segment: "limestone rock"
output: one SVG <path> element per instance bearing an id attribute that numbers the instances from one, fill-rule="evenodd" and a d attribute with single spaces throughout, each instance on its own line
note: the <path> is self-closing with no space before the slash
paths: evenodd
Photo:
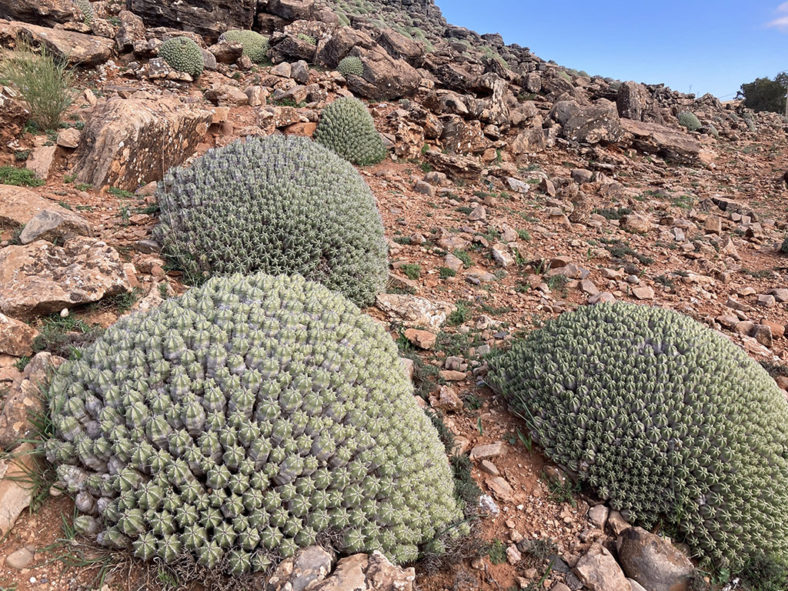
<path id="1" fill-rule="evenodd" d="M 8 555 L 5 562 L 6 566 L 15 570 L 21 570 L 28 567 L 32 564 L 35 555 L 33 551 L 25 546 Z"/>
<path id="2" fill-rule="evenodd" d="M 90 226 L 85 220 L 54 202 L 39 196 L 38 194 L 22 187 L 7 185 L 0 185 L 0 229 L 5 228 L 17 229 L 24 226 L 41 213 L 48 212 L 62 216 L 64 222 L 61 226 L 64 231 L 58 236 L 63 238 L 68 236 L 86 234 L 90 232 Z"/>
<path id="3" fill-rule="evenodd" d="M 0 42 L 16 38 L 21 35 L 29 37 L 35 45 L 42 44 L 54 55 L 61 58 L 67 59 L 69 64 L 84 67 L 96 66 L 105 62 L 112 56 L 114 43 L 111 39 L 60 29 L 56 29 L 19 22 L 0 22 Z"/>
<path id="4" fill-rule="evenodd" d="M 143 20 L 135 14 L 127 10 L 122 10 L 118 16 L 120 23 L 115 38 L 117 48 L 119 52 L 127 53 L 133 50 L 135 42 L 145 41 L 145 26 Z"/>
<path id="5" fill-rule="evenodd" d="M 0 482 L 0 538 L 4 538 L 11 529 L 21 513 L 32 501 L 33 486 L 26 481 L 27 474 L 36 469 L 33 444 L 25 443 L 13 450 L 12 457 L 5 470 L 5 476 Z"/>
<path id="6" fill-rule="evenodd" d="M 677 130 L 665 127 L 656 123 L 635 121 L 630 119 L 621 119 L 621 126 L 625 134 L 624 143 L 629 144 L 646 153 L 657 154 L 670 161 L 692 165 L 700 163 L 702 158 L 701 145 L 689 135 Z"/>
<path id="7" fill-rule="evenodd" d="M 57 145 L 67 149 L 75 149 L 78 147 L 81 135 L 80 131 L 74 128 L 68 128 L 60 131 L 57 137 Z"/>
<path id="8" fill-rule="evenodd" d="M 399 294 L 378 294 L 377 299 L 377 307 L 386 312 L 392 321 L 401 322 L 404 326 L 418 328 L 429 328 L 436 330 L 445 322 L 447 318 L 455 309 L 454 304 L 443 302 L 434 302 L 418 296 Z"/>
<path id="9" fill-rule="evenodd" d="M 608 550 L 599 543 L 595 543 L 581 559 L 576 564 L 574 571 L 582 583 L 591 591 L 630 591 L 631 587 L 621 568 Z"/>
<path id="10" fill-rule="evenodd" d="M 18 20 L 48 26 L 66 22 L 73 19 L 76 15 L 75 6 L 72 0 L 0 0 L 0 17 L 13 20 Z"/>
<path id="11" fill-rule="evenodd" d="M 77 153 L 77 160 L 74 170 L 79 182 L 91 184 L 98 188 L 106 184 L 132 191 L 141 185 L 162 179 L 168 169 L 181 163 L 190 156 L 206 132 L 212 120 L 212 113 L 208 110 L 199 109 L 185 105 L 174 97 L 160 97 L 148 99 L 126 99 L 115 97 L 99 103 L 94 110 L 83 132 L 83 141 Z"/>
<path id="12" fill-rule="evenodd" d="M 459 397 L 454 389 L 448 386 L 442 385 L 436 395 L 430 395 L 430 406 L 442 410 L 456 412 L 462 410 L 463 406 L 462 400 Z"/>
<path id="13" fill-rule="evenodd" d="M 22 246 L 10 246 L 0 251 L 0 311 L 13 316 L 25 316 L 51 313 L 71 306 L 98 301 L 105 296 L 126 292 L 130 289 L 118 252 L 103 242 L 94 239 L 80 237 L 69 240 L 62 248 L 41 240 Z"/>
<path id="14" fill-rule="evenodd" d="M 56 145 L 50 146 L 40 146 L 33 149 L 31 155 L 25 163 L 25 167 L 30 170 L 40 179 L 44 180 L 48 179 L 51 167 L 52 167 L 57 149 Z"/>
<path id="15" fill-rule="evenodd" d="M 257 0 L 181 0 L 177 2 L 162 2 L 158 0 L 128 0 L 127 5 L 128 9 L 142 18 L 146 25 L 153 27 L 164 26 L 197 33 L 205 37 L 211 42 L 215 42 L 223 31 L 234 29 L 251 29 L 256 11 Z"/>
<path id="16" fill-rule="evenodd" d="M 41 211 L 29 220 L 20 234 L 19 239 L 22 244 L 28 244 L 36 240 L 67 239 L 77 236 L 90 236 L 92 232 L 92 227 L 86 220 L 64 208 L 58 207 Z"/>
<path id="17" fill-rule="evenodd" d="M 430 350 L 434 347 L 437 337 L 435 333 L 429 331 L 412 328 L 408 328 L 404 332 L 405 337 L 413 344 L 423 350 Z"/>
<path id="18" fill-rule="evenodd" d="M 351 75 L 347 77 L 348 88 L 355 94 L 373 100 L 394 100 L 412 95 L 418 87 L 421 80 L 421 76 L 416 69 L 403 60 L 393 58 L 381 48 L 369 49 L 357 47 L 352 50 L 350 55 L 359 57 L 364 65 L 364 72 L 362 77 Z"/>
<path id="19" fill-rule="evenodd" d="M 5 354 L 17 357 L 28 356 L 32 354 L 32 343 L 38 332 L 36 329 L 24 323 L 4 315 L 0 312 L 0 354 Z"/>
<path id="20" fill-rule="evenodd" d="M 595 105 L 583 106 L 574 101 L 560 101 L 554 104 L 551 116 L 563 126 L 562 135 L 568 140 L 591 144 L 616 142 L 621 137 L 621 124 L 616 106 L 613 102 L 600 99 Z"/>
<path id="21" fill-rule="evenodd" d="M 626 529 L 617 539 L 618 558 L 625 574 L 650 591 L 687 591 L 694 569 L 692 562 L 668 541 L 639 527 Z"/>

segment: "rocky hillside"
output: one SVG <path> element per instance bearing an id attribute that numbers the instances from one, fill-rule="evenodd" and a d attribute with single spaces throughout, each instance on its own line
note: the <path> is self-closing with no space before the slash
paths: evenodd
<path id="1" fill-rule="evenodd" d="M 745 351 L 765 395 L 752 403 L 782 417 L 788 400 L 788 127 L 781 117 L 655 85 L 590 76 L 542 59 L 494 34 L 482 35 L 447 23 L 432 0 L 100 0 L 0 0 L 0 41 L 6 61 L 30 46 L 71 65 L 70 104 L 51 128 L 33 123 L 37 114 L 20 87 L 0 78 L 0 312 L 0 590 L 185 588 L 425 590 L 680 591 L 727 588 L 775 591 L 786 588 L 765 546 L 762 566 L 739 565 L 732 549 L 704 561 L 693 536 L 678 511 L 655 522 L 639 519 L 580 476 L 581 468 L 555 464 L 545 439 L 509 407 L 509 393 L 488 387 L 491 358 L 551 319 L 585 306 L 622 301 L 676 310 Z M 342 172 L 329 201 L 344 214 L 320 210 L 334 236 L 303 224 L 271 239 L 238 238 L 245 230 L 204 222 L 203 263 L 234 238 L 244 245 L 210 260 L 241 265 L 258 256 L 260 243 L 277 244 L 317 278 L 328 274 L 329 260 L 306 260 L 290 239 L 324 240 L 356 265 L 354 245 L 345 233 L 345 187 L 369 187 L 382 222 L 389 267 L 385 290 L 341 318 L 370 336 L 381 326 L 390 334 L 352 372 L 379 365 L 396 345 L 416 393 L 384 410 L 432 437 L 423 447 L 434 451 L 438 435 L 451 458 L 459 506 L 473 534 L 461 541 L 420 541 L 418 561 L 404 560 L 340 539 L 341 526 L 319 532 L 294 555 L 277 539 L 255 569 L 234 554 L 239 572 L 278 567 L 263 574 L 228 578 L 222 569 L 196 569 L 179 546 L 154 546 L 190 519 L 182 512 L 144 532 L 129 517 L 107 531 L 118 547 L 149 534 L 133 550 L 160 558 L 148 564 L 93 542 L 110 496 L 93 476 L 121 473 L 82 432 L 61 444 L 62 457 L 95 471 L 69 484 L 45 459 L 37 440 L 100 427 L 94 400 L 64 402 L 132 370 L 137 380 L 155 363 L 139 365 L 132 345 L 99 372 L 95 340 L 117 338 L 108 328 L 133 312 L 158 315 L 173 333 L 183 328 L 166 314 L 207 314 L 205 305 L 183 312 L 173 300 L 204 281 L 199 268 L 179 264 L 173 245 L 189 215 L 171 208 L 177 194 L 185 211 L 209 185 L 223 214 L 245 215 L 234 179 L 245 178 L 240 164 L 216 163 L 210 178 L 179 189 L 169 171 L 250 136 L 314 136 L 325 109 L 341 96 L 363 98 L 386 149 L 383 161 L 379 143 L 359 151 L 371 164 Z M 69 358 L 83 367 L 60 407 L 47 409 L 52 371 Z M 159 484 L 149 465 L 119 486 L 135 489 L 119 510 L 141 512 L 139 485 Z M 773 521 L 775 540 L 788 526 L 768 512 L 777 489 L 744 507 L 723 507 L 729 520 L 755 507 Z M 441 480 L 416 445 L 394 446 L 401 471 L 421 457 L 431 482 Z M 296 513 L 288 476 L 274 473 L 279 497 L 266 510 Z M 162 450 L 181 445 L 154 430 L 154 418 L 134 433 Z M 785 477 L 785 445 L 778 440 L 762 444 L 778 477 Z M 414 475 L 402 499 L 417 489 L 426 515 L 445 515 Z M 294 192 L 326 207 L 318 180 Z M 718 404 L 682 413 L 732 420 Z M 244 287 L 215 304 L 216 310 L 237 310 Z M 304 302 L 282 305 L 266 330 L 302 308 Z M 144 349 L 162 335 L 142 322 L 131 331 L 154 331 L 135 348 Z M 159 399 L 159 419 L 187 433 Z M 765 434 L 769 421 L 756 418 L 743 431 Z M 702 506 L 722 492 L 717 481 L 703 492 Z M 712 358 L 699 361 L 702 372 L 729 366 Z M 209 326 L 237 322 L 214 311 Z M 340 167 L 332 164 L 314 175 L 333 179 Z M 314 432 L 346 411 L 329 410 Z M 366 212 L 362 222 L 377 229 L 378 215 Z M 248 515 L 226 527 L 247 531 Z M 436 431 L 412 407 L 419 404 L 432 419 Z M 202 564 L 218 562 L 209 543 Z M 395 376 L 384 386 L 403 393 Z M 125 419 L 131 429 L 140 400 Z M 732 527 L 747 537 L 749 523 Z M 261 36 L 223 34 L 253 30 Z"/>

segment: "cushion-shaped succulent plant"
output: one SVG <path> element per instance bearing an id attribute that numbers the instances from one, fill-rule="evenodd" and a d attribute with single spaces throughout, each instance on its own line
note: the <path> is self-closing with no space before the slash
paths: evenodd
<path id="1" fill-rule="evenodd" d="M 373 195 L 360 174 L 349 164 L 324 147 L 302 137 L 269 136 L 265 138 L 249 138 L 209 152 L 188 168 L 178 168 L 168 172 L 158 191 L 161 216 L 155 235 L 162 245 L 164 253 L 192 275 L 206 275 L 262 271 L 272 274 L 300 274 L 342 293 L 358 304 L 369 304 L 385 285 L 387 274 L 387 252 L 382 223 Z"/>
<path id="2" fill-rule="evenodd" d="M 315 132 L 315 140 L 331 149 L 339 155 L 354 164 L 361 165 L 368 165 L 378 163 L 386 157 L 386 149 L 380 135 L 376 130 L 373 119 L 363 102 L 353 97 L 342 97 L 333 102 L 323 111 L 317 128 Z"/>
<path id="3" fill-rule="evenodd" d="M 267 53 L 269 46 L 269 42 L 268 38 L 254 31 L 248 30 L 229 30 L 222 34 L 220 39 L 232 43 L 238 43 L 242 45 L 243 49 L 243 55 L 245 55 L 253 62 L 258 64 L 265 63 L 267 59 Z"/>
<path id="4" fill-rule="evenodd" d="M 196 79 L 202 74 L 204 67 L 204 59 L 200 47 L 190 38 L 181 36 L 169 39 L 163 43 L 159 49 L 159 56 L 166 61 L 169 66 L 178 71 L 186 73 Z"/>
<path id="5" fill-rule="evenodd" d="M 82 16 L 84 23 L 89 24 L 93 23 L 94 17 L 94 12 L 90 0 L 75 0 L 75 4 L 77 8 Z"/>
<path id="6" fill-rule="evenodd" d="M 701 128 L 702 124 L 698 118 L 693 112 L 686 111 L 679 113 L 678 118 L 679 124 L 684 127 L 689 131 L 695 131 Z"/>
<path id="7" fill-rule="evenodd" d="M 347 56 L 340 61 L 337 67 L 338 71 L 345 76 L 350 75 L 362 76 L 364 72 L 364 68 L 362 60 L 356 56 Z"/>
<path id="8" fill-rule="evenodd" d="M 670 310 L 621 303 L 584 307 L 561 316 L 514 344 L 510 350 L 491 362 L 489 382 L 507 396 L 515 412 L 524 418 L 549 457 L 569 469 L 629 519 L 649 526 L 660 520 L 674 525 L 683 535 L 693 551 L 719 565 L 740 565 L 753 552 L 766 548 L 783 558 L 788 557 L 788 405 L 772 378 L 738 346 L 690 318 Z"/>
<path id="9" fill-rule="evenodd" d="M 452 472 L 435 428 L 418 406 L 389 334 L 344 297 L 302 277 L 257 275 L 217 277 L 152 311 L 124 317 L 76 359 L 60 366 L 49 387 L 55 436 L 45 443 L 46 452 L 83 514 L 77 524 L 82 532 L 97 533 L 98 541 L 112 547 L 131 547 L 139 558 L 169 561 L 182 554 L 191 554 L 204 566 L 226 565 L 231 573 L 266 570 L 278 557 L 291 556 L 297 548 L 311 545 L 323 534 L 332 534 L 341 552 L 380 550 L 402 563 L 416 558 L 420 547 L 463 518 L 454 496 Z"/>

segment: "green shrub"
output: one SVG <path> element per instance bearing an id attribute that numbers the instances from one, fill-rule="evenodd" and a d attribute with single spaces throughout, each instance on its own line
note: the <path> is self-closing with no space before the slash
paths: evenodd
<path id="1" fill-rule="evenodd" d="M 75 4 L 77 7 L 83 18 L 83 22 L 87 24 L 92 24 L 94 17 L 94 12 L 91 4 L 89 0 L 75 0 Z"/>
<path id="2" fill-rule="evenodd" d="M 696 131 L 701 127 L 701 123 L 697 116 L 690 112 L 687 111 L 679 113 L 678 118 L 679 124 L 684 127 L 689 131 Z"/>
<path id="3" fill-rule="evenodd" d="M 757 111 L 769 111 L 781 114 L 785 113 L 786 95 L 786 89 L 788 89 L 788 73 L 784 72 L 778 74 L 772 79 L 767 77 L 761 78 L 756 78 L 753 82 L 742 85 L 737 98 L 744 97 L 744 106 Z"/>
<path id="4" fill-rule="evenodd" d="M 527 419 L 533 436 L 550 457 L 573 472 L 629 520 L 651 526 L 661 520 L 678 530 L 695 553 L 720 566 L 741 566 L 757 549 L 768 548 L 778 557 L 788 557 L 788 405 L 772 378 L 738 346 L 688 317 L 669 310 L 626 304 L 588 306 L 561 316 L 514 344 L 510 351 L 490 361 L 490 382 L 508 397 L 514 411 Z"/>
<path id="5" fill-rule="evenodd" d="M 362 60 L 356 56 L 347 56 L 339 62 L 337 69 L 343 76 L 353 75 L 358 76 L 363 76 L 364 68 Z"/>
<path id="6" fill-rule="evenodd" d="M 137 557 L 170 562 L 187 553 L 207 568 L 222 565 L 232 574 L 266 570 L 275 561 L 330 534 L 339 552 L 383 551 L 399 563 L 416 559 L 420 546 L 449 530 L 459 534 L 462 515 L 454 496 L 452 472 L 434 426 L 414 402 L 413 389 L 399 362 L 396 346 L 385 330 L 342 296 L 302 277 L 256 275 L 215 278 L 152 311 L 124 317 L 76 360 L 61 365 L 50 385 L 50 408 L 55 436 L 45 443 L 46 454 L 83 514 L 75 521 L 79 531 L 97 533 L 97 541 L 113 548 L 132 548 Z"/>
<path id="7" fill-rule="evenodd" d="M 162 44 L 159 50 L 159 56 L 163 58 L 169 66 L 178 71 L 186 73 L 197 79 L 202 74 L 204 67 L 204 60 L 202 51 L 198 45 L 191 39 L 187 37 L 178 37 L 169 39 Z"/>
<path id="8" fill-rule="evenodd" d="M 384 287 L 388 273 L 387 253 L 382 224 L 372 193 L 358 172 L 349 164 L 322 146 L 302 137 L 269 136 L 264 138 L 250 138 L 207 153 L 189 168 L 178 168 L 167 173 L 157 193 L 161 211 L 160 225 L 154 230 L 165 254 L 192 277 L 261 271 L 273 274 L 300 274 L 340 292 L 358 304 L 369 304 Z"/>
<path id="9" fill-rule="evenodd" d="M 363 102 L 353 97 L 342 97 L 330 104 L 322 113 L 315 135 L 315 140 L 319 143 L 324 145 L 353 164 L 362 165 L 376 164 L 386 157 L 386 149 L 380 135 L 376 130 L 372 118 Z"/>
<path id="10" fill-rule="evenodd" d="M 73 74 L 66 60 L 53 55 L 43 45 L 37 54 L 25 42 L 19 42 L 16 50 L 6 54 L 0 65 L 0 79 L 10 82 L 18 88 L 30 111 L 30 121 L 41 129 L 57 129 L 62 115 L 72 102 L 72 92 Z"/>
<path id="11" fill-rule="evenodd" d="M 34 187 L 43 185 L 44 181 L 38 178 L 32 170 L 10 166 L 0 166 L 0 184 L 20 186 L 29 186 Z"/>
<path id="12" fill-rule="evenodd" d="M 231 43 L 240 43 L 243 48 L 243 55 L 246 55 L 254 63 L 259 64 L 266 63 L 268 59 L 267 53 L 269 48 L 269 42 L 268 38 L 254 31 L 248 30 L 231 30 L 222 34 L 221 39 Z"/>

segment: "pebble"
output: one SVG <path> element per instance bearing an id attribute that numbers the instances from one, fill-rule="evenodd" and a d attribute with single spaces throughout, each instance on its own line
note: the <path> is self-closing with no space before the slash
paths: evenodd
<path id="1" fill-rule="evenodd" d="M 34 552 L 28 547 L 23 547 L 7 556 L 5 565 L 16 570 L 21 570 L 28 567 L 34 561 Z"/>

